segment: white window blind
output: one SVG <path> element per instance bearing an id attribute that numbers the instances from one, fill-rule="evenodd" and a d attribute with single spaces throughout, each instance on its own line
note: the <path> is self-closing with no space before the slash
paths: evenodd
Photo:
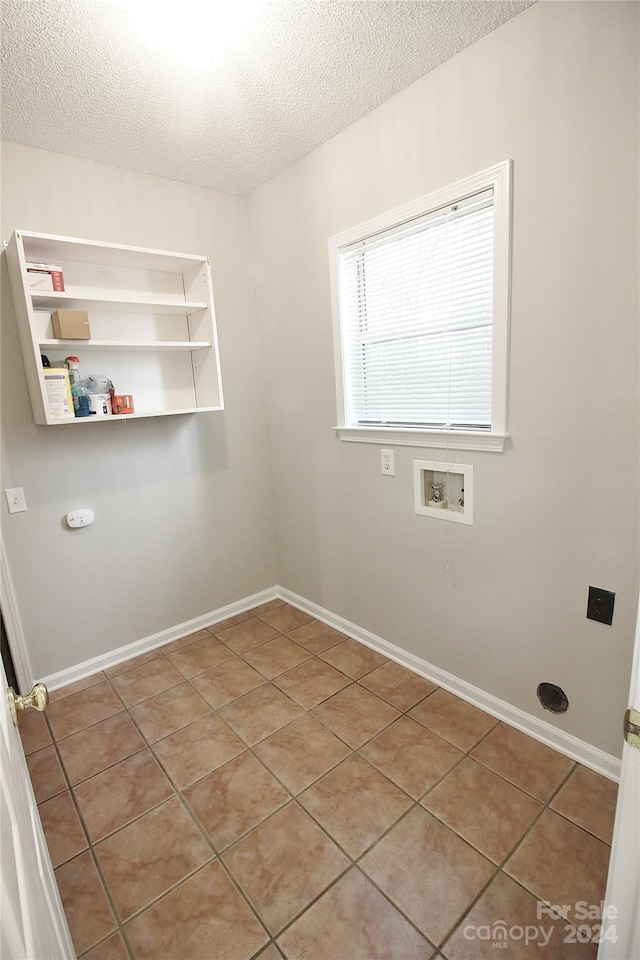
<path id="1" fill-rule="evenodd" d="M 491 429 L 494 238 L 494 189 L 488 189 L 339 249 L 339 291 L 348 422 L 352 424 L 482 431 Z"/>

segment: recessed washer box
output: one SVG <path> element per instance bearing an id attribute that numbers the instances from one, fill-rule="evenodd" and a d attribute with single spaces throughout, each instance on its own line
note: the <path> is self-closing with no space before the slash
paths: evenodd
<path id="1" fill-rule="evenodd" d="M 414 500 L 415 512 L 420 515 L 469 525 L 473 525 L 473 465 L 432 461 L 422 461 L 414 460 Z"/>

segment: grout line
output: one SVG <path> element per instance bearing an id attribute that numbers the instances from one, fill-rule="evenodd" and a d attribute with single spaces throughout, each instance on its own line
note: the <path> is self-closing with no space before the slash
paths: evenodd
<path id="1" fill-rule="evenodd" d="M 289 920 L 273 935 L 274 939 L 279 938 L 289 929 L 326 894 L 330 892 L 354 867 L 353 861 L 350 860 L 347 866 L 325 887 L 297 913 Z"/>
<path id="2" fill-rule="evenodd" d="M 571 767 L 568 773 L 561 781 L 557 788 L 552 791 L 552 793 L 546 802 L 539 798 L 535 798 L 542 806 L 519 840 L 504 858 L 499 865 L 500 869 L 503 870 L 507 863 L 521 847 L 543 815 L 548 809 L 548 804 L 571 776 L 578 765 L 576 761 Z M 531 891 L 529 892 L 536 896 L 535 892 Z"/>
<path id="3" fill-rule="evenodd" d="M 120 934 L 122 940 L 126 951 L 130 959 L 131 960 L 136 960 L 134 952 L 132 947 L 129 941 L 127 933 L 123 925 L 119 930 Z"/>
<path id="4" fill-rule="evenodd" d="M 143 742 L 143 744 L 135 749 L 129 754 L 118 759 L 111 763 L 109 763 L 95 772 L 72 784 L 67 774 L 61 754 L 60 755 L 61 762 L 69 783 L 69 789 L 73 790 L 83 784 L 105 772 L 112 769 L 120 763 L 122 763 L 146 749 L 146 743 Z M 119 713 L 112 715 L 114 717 L 119 716 L 124 712 L 120 711 Z M 104 722 L 113 718 L 111 717 L 107 717 Z M 129 716 L 128 711 L 123 711 Z M 83 731 L 78 731 L 78 733 L 83 733 Z M 89 726 L 86 730 L 91 729 Z M 137 733 L 137 728 L 135 728 Z"/>
<path id="5" fill-rule="evenodd" d="M 148 902 L 128 916 L 122 922 L 122 928 L 125 929 L 150 909 L 157 905 L 159 902 L 172 893 L 207 867 L 219 861 L 218 857 L 214 855 L 198 865 L 186 875 L 180 878 L 169 886 L 161 893 L 154 897 Z"/>
<path id="6" fill-rule="evenodd" d="M 39 807 L 50 800 L 54 799 L 69 789 L 68 781 L 66 771 L 61 763 L 60 756 L 55 743 L 50 743 L 25 757 L 31 783 L 36 801 L 36 805 Z M 33 782 L 33 778 L 31 769 L 28 761 L 52 747 L 53 752 L 61 770 L 64 786 L 56 792 L 49 795 L 40 800 L 35 795 L 35 786 Z"/>
<path id="7" fill-rule="evenodd" d="M 122 933 L 122 926 L 119 913 L 117 909 L 110 889 L 103 874 L 102 869 L 95 852 L 94 845 L 90 843 L 89 848 L 93 863 L 111 909 L 116 926 L 117 932 Z"/>

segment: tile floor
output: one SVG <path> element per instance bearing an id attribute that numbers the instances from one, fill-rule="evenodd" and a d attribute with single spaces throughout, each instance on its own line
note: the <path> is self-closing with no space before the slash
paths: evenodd
<path id="1" fill-rule="evenodd" d="M 596 957 L 595 944 L 572 942 L 564 924 L 570 920 L 536 916 L 537 898 L 553 904 L 599 903 L 604 894 L 617 786 L 285 603 L 274 601 L 53 693 L 47 715 L 28 715 L 21 729 L 36 796 L 76 950 L 86 960 L 364 960 L 478 960 L 497 957 L 495 923 L 507 928 L 508 956 L 558 960 Z M 526 925 L 541 931 L 525 942 Z"/>

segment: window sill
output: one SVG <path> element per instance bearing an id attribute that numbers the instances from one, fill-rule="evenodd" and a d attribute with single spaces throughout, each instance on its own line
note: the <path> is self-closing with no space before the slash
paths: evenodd
<path id="1" fill-rule="evenodd" d="M 433 447 L 443 450 L 455 449 L 503 452 L 506 440 L 510 434 L 452 431 L 454 432 L 390 427 L 357 427 L 339 426 L 334 428 L 337 432 L 339 438 L 343 441 L 425 447 Z"/>

